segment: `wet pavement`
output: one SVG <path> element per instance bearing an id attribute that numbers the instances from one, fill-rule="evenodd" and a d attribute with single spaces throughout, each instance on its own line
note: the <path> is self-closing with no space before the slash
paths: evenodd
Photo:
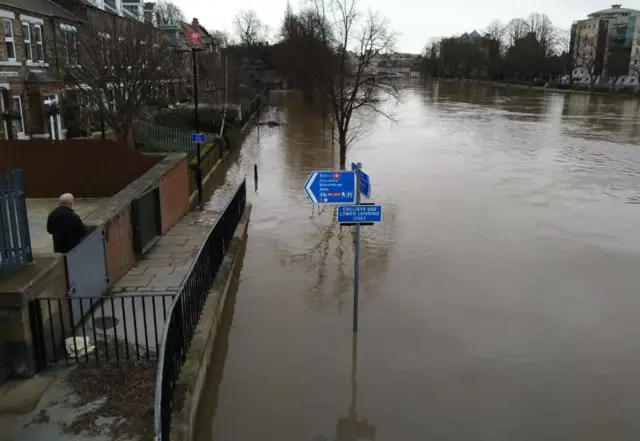
<path id="1" fill-rule="evenodd" d="M 231 188 L 258 163 L 260 184 L 249 200 L 253 205 L 247 248 L 223 351 L 217 354 L 208 383 L 208 400 L 198 421 L 198 441 L 268 439 L 284 441 L 373 439 L 380 440 L 489 441 L 503 440 L 588 441 L 636 441 L 640 436 L 640 339 L 638 286 L 640 281 L 640 132 L 639 103 L 610 97 L 496 90 L 473 84 L 411 87 L 395 110 L 397 126 L 381 120 L 349 152 L 347 161 L 360 161 L 372 180 L 372 200 L 385 206 L 383 224 L 364 228 L 361 267 L 361 331 L 355 340 L 351 331 L 353 244 L 351 230 L 334 224 L 333 208 L 313 209 L 302 188 L 309 172 L 337 167 L 329 138 L 322 135 L 322 118 L 309 116 L 294 98 L 285 98 L 262 119 L 277 119 L 283 126 L 254 128 L 238 158 L 227 158 L 228 178 L 221 191 Z"/>

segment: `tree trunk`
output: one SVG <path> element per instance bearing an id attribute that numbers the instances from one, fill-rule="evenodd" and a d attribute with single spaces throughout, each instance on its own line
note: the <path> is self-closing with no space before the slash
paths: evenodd
<path id="1" fill-rule="evenodd" d="M 347 149 L 346 140 L 346 136 L 340 135 L 339 144 L 339 166 L 341 170 L 347 169 L 346 168 L 346 157 Z"/>

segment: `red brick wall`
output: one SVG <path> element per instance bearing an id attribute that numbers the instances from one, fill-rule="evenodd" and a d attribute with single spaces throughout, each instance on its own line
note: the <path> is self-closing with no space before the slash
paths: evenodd
<path id="1" fill-rule="evenodd" d="M 162 233 L 163 235 L 180 220 L 189 209 L 189 188 L 187 159 L 185 158 L 162 178 L 160 185 L 161 221 Z"/>
<path id="2" fill-rule="evenodd" d="M 154 166 L 162 157 L 147 156 L 110 140 L 66 140 L 60 141 L 38 140 L 28 141 L 3 141 L 0 150 L 0 173 L 14 169 L 21 169 L 24 175 L 27 198 L 55 198 L 66 192 L 72 193 L 75 197 L 90 198 L 101 198 L 113 196 Z"/>
<path id="3" fill-rule="evenodd" d="M 136 262 L 136 258 L 133 248 L 133 234 L 131 226 L 130 209 L 130 205 L 116 217 L 109 220 L 105 226 L 105 247 L 107 268 L 107 272 L 111 286 L 122 278 Z"/>

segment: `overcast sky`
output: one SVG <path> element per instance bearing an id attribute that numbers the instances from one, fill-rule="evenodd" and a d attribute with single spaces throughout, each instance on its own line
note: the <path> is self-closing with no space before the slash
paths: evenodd
<path id="1" fill-rule="evenodd" d="M 447 36 L 474 30 L 481 30 L 494 19 L 499 19 L 505 22 L 515 17 L 525 18 L 531 12 L 546 13 L 556 26 L 568 29 L 574 20 L 581 19 L 591 12 L 610 7 L 610 3 L 593 0 L 542 0 L 538 2 L 495 0 L 455 0 L 432 2 L 413 0 L 359 0 L 361 7 L 374 9 L 384 14 L 390 21 L 392 29 L 400 33 L 397 50 L 401 52 L 420 53 L 430 37 Z M 195 17 L 208 29 L 217 29 L 231 31 L 233 18 L 239 10 L 254 9 L 259 17 L 273 29 L 278 29 L 282 21 L 287 0 L 219 0 L 215 1 L 191 0 L 172 0 L 182 8 L 188 21 Z M 297 0 L 291 0 L 294 11 L 301 5 Z M 623 3 L 623 6 L 632 8 L 637 5 Z"/>

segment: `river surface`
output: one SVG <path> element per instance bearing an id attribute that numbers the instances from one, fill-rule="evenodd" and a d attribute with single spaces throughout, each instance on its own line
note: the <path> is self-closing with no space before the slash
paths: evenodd
<path id="1" fill-rule="evenodd" d="M 255 127 L 240 153 L 227 159 L 228 175 L 209 204 L 223 204 L 223 196 L 246 175 L 253 207 L 245 254 L 208 381 L 203 410 L 197 425 L 198 441 L 317 441 L 373 439 L 387 441 L 638 441 L 640 435 L 640 102 L 603 96 L 548 94 L 519 90 L 507 92 L 472 84 L 414 85 L 408 88 L 394 110 L 396 125 L 380 118 L 349 151 L 348 161 L 361 161 L 372 182 L 372 200 L 384 206 L 383 224 L 362 228 L 360 332 L 352 339 L 353 239 L 351 228 L 336 225 L 332 208 L 314 209 L 302 190 L 309 171 L 334 169 L 337 159 L 320 117 L 310 117 L 292 93 L 274 96 L 275 105 L 261 116 L 284 123 L 279 128 Z M 259 165 L 259 191 L 254 192 L 253 164 Z"/>

